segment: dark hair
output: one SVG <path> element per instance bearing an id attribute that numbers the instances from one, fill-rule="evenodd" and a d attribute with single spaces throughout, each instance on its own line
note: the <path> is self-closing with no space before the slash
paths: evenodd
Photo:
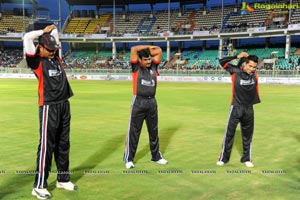
<path id="1" fill-rule="evenodd" d="M 143 58 L 141 57 L 146 57 L 147 58 L 151 56 L 150 51 L 147 47 L 146 49 L 141 50 L 138 52 L 138 56 L 141 60 Z"/>
<path id="2" fill-rule="evenodd" d="M 245 62 L 248 63 L 250 61 L 254 61 L 252 62 L 258 63 L 258 57 L 255 55 L 250 55 L 246 58 Z"/>
<path id="3" fill-rule="evenodd" d="M 250 61 L 254 61 L 252 62 L 258 63 L 258 57 L 255 55 L 249 55 L 248 57 L 244 57 L 240 58 L 240 59 L 237 66 L 240 66 L 244 63 L 248 63 Z"/>

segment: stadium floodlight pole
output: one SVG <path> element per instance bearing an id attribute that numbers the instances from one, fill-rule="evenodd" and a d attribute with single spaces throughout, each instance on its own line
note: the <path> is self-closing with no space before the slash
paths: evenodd
<path id="1" fill-rule="evenodd" d="M 62 23 L 61 22 L 61 0 L 59 0 L 58 7 L 59 5 L 59 30 L 60 32 L 62 27 L 61 26 Z"/>
<path id="2" fill-rule="evenodd" d="M 116 32 L 115 29 L 115 19 L 116 17 L 115 8 L 116 10 L 115 5 L 115 0 L 113 0 L 113 34 L 114 36 Z M 112 55 L 113 61 L 116 57 L 116 43 L 114 40 L 112 43 Z"/>
<path id="3" fill-rule="evenodd" d="M 116 19 L 115 13 L 116 15 L 115 10 L 115 0 L 113 0 L 113 33 L 115 33 L 115 17 Z"/>
<path id="4" fill-rule="evenodd" d="M 291 18 L 292 4 L 292 0 L 290 0 L 289 14 L 289 20 L 288 18 L 289 21 L 289 25 L 291 22 Z"/>
<path id="5" fill-rule="evenodd" d="M 168 31 L 170 31 L 170 0 L 168 2 Z"/>
<path id="6" fill-rule="evenodd" d="M 222 6 L 221 19 L 221 31 L 223 27 L 223 19 L 224 5 L 224 0 L 222 0 Z"/>
<path id="7" fill-rule="evenodd" d="M 223 56 L 223 40 L 221 37 L 219 40 L 218 53 L 219 55 L 218 56 L 220 60 Z M 222 31 L 223 25 L 223 21 L 224 5 L 224 0 L 222 0 L 222 6 L 221 10 L 222 8 L 221 15 L 221 21 L 220 32 Z"/>
<path id="8" fill-rule="evenodd" d="M 23 32 L 25 32 L 25 21 L 24 23 L 25 19 L 25 1 L 24 3 L 25 0 L 22 1 L 23 11 Z"/>

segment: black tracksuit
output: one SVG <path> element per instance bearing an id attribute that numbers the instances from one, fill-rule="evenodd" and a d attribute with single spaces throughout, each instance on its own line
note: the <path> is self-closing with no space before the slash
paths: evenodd
<path id="1" fill-rule="evenodd" d="M 146 120 L 147 127 L 149 136 L 150 148 L 152 156 L 152 161 L 156 161 L 162 158 L 162 156 L 159 150 L 158 125 L 158 120 L 157 103 L 155 97 L 157 82 L 157 68 L 158 64 L 152 62 L 150 68 L 145 68 L 141 67 L 139 62 L 131 63 L 132 67 L 133 91 L 133 95 L 134 93 L 131 109 L 128 133 L 126 140 L 124 156 L 124 163 L 128 162 L 133 161 L 136 153 L 137 147 L 144 120 Z"/>
<path id="2" fill-rule="evenodd" d="M 68 100 L 73 94 L 65 72 L 62 68 L 61 59 L 56 55 L 58 57 L 51 59 L 41 58 L 38 54 L 34 55 L 30 55 L 26 54 L 27 65 L 32 69 L 38 80 L 39 109 L 40 131 L 40 140 L 37 153 L 37 167 L 34 188 L 48 188 L 47 179 L 51 170 L 52 155 L 54 152 L 54 156 L 57 168 L 57 180 L 60 182 L 67 182 L 70 180 L 69 165 L 69 156 L 70 142 L 69 138 L 70 130 L 70 120 L 71 118 L 69 101 Z"/>
<path id="3" fill-rule="evenodd" d="M 251 161 L 251 145 L 254 127 L 254 115 L 253 104 L 260 103 L 259 93 L 258 88 L 258 76 L 256 71 L 250 75 L 243 71 L 241 66 L 237 66 L 230 64 L 230 61 L 237 58 L 236 56 L 234 57 L 228 57 L 224 58 L 219 61 L 222 67 L 231 74 L 232 82 L 232 97 L 230 110 L 228 119 L 228 123 L 226 128 L 225 135 L 223 140 L 222 151 L 219 160 L 225 163 L 229 161 L 234 140 L 234 137 L 237 125 L 240 123 L 241 130 L 243 143 L 243 154 L 241 158 L 241 162 Z"/>

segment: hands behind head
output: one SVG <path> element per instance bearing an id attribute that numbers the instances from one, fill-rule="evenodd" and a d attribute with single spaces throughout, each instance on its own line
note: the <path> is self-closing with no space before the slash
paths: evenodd
<path id="1" fill-rule="evenodd" d="M 44 33 L 50 33 L 53 29 L 57 29 L 56 25 L 53 24 L 51 25 L 46 26 L 43 30 Z"/>
<path id="2" fill-rule="evenodd" d="M 236 58 L 248 57 L 249 56 L 248 53 L 244 52 L 242 52 L 236 56 L 238 57 Z"/>

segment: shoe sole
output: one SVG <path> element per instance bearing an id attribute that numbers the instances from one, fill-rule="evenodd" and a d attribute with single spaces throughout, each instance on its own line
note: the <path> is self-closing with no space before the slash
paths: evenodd
<path id="1" fill-rule="evenodd" d="M 50 199 L 51 197 L 52 196 L 47 197 L 43 197 L 37 194 L 35 190 L 33 188 L 32 193 L 32 195 L 37 197 L 39 199 Z"/>
<path id="2" fill-rule="evenodd" d="M 131 163 L 133 164 L 128 167 L 126 165 L 125 163 L 125 168 L 127 169 L 131 169 L 135 167 L 133 163 Z"/>
<path id="3" fill-rule="evenodd" d="M 161 165 L 165 165 L 169 163 L 167 162 L 168 163 L 164 163 L 154 162 Z"/>
<path id="4" fill-rule="evenodd" d="M 157 164 L 164 165 L 168 164 L 168 162 L 166 163 L 160 163 L 156 161 L 151 161 Z"/>
<path id="5" fill-rule="evenodd" d="M 56 184 L 56 187 L 60 189 L 64 189 L 70 191 L 74 191 L 78 189 L 78 187 L 74 185 L 74 188 L 72 189 L 66 188 L 63 186 L 59 184 Z"/>
<path id="6" fill-rule="evenodd" d="M 217 161 L 216 165 L 219 166 L 224 166 L 226 164 L 224 163 L 218 163 Z"/>

